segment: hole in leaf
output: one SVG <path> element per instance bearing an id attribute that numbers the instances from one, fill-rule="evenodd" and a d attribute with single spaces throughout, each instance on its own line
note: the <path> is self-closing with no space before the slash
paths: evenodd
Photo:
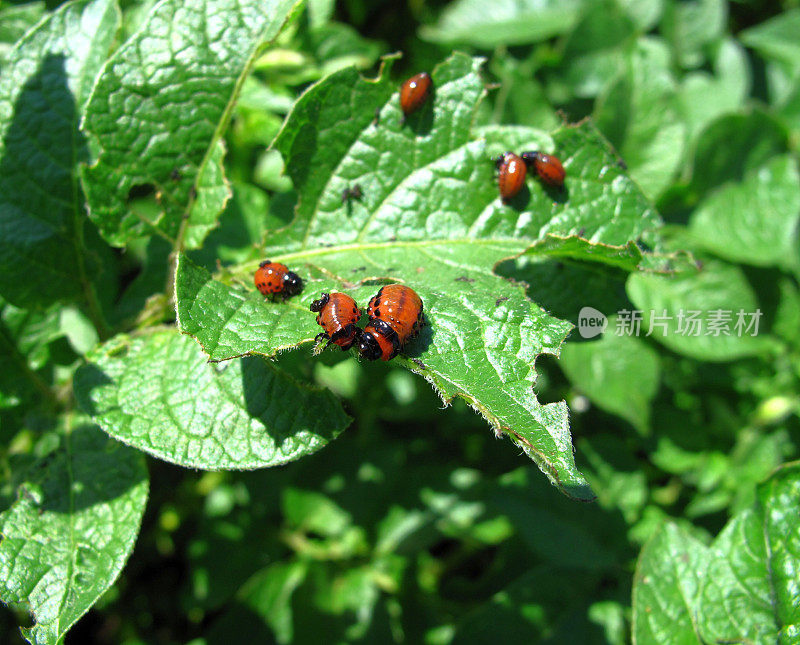
<path id="1" fill-rule="evenodd" d="M 137 184 L 131 187 L 128 193 L 127 200 L 128 202 L 149 197 L 154 196 L 156 192 L 156 188 L 153 184 L 149 183 L 147 184 Z"/>

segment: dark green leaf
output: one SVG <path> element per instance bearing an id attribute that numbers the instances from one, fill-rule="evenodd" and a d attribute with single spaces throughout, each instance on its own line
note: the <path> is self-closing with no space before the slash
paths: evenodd
<path id="1" fill-rule="evenodd" d="M 555 257 L 587 262 L 595 262 L 618 268 L 627 271 L 636 271 L 643 259 L 641 251 L 634 241 L 625 246 L 617 246 L 602 244 L 594 244 L 582 237 L 572 236 L 567 237 L 548 234 L 544 239 L 534 244 L 527 250 L 527 254 L 535 256 Z"/>
<path id="2" fill-rule="evenodd" d="M 172 330 L 160 330 L 134 338 L 118 337 L 88 355 L 91 362 L 76 373 L 74 387 L 79 403 L 105 431 L 123 442 L 179 465 L 210 470 L 227 469 L 251 469 L 282 464 L 322 448 L 348 425 L 349 420 L 333 396 L 297 382 L 279 368 L 257 356 L 218 365 L 208 363 L 196 343 Z"/>
<path id="3" fill-rule="evenodd" d="M 617 0 L 617 4 L 627 13 L 641 31 L 646 32 L 653 27 L 657 23 L 661 16 L 663 9 L 664 0 Z"/>
<path id="4" fill-rule="evenodd" d="M 800 467 L 796 462 L 782 467 L 758 488 L 757 498 L 752 507 L 737 514 L 722 531 L 711 546 L 707 547 L 673 524 L 664 524 L 641 553 L 635 577 L 633 597 L 634 610 L 633 629 L 635 643 L 670 642 L 703 643 L 739 642 L 766 643 L 791 643 L 796 641 L 800 628 L 796 572 L 800 564 L 800 520 L 797 513 L 797 498 L 800 493 Z"/>
<path id="5" fill-rule="evenodd" d="M 690 143 L 708 123 L 727 112 L 735 112 L 741 107 L 750 88 L 751 74 L 746 52 L 738 42 L 732 39 L 727 39 L 719 44 L 713 56 L 713 74 L 703 71 L 695 71 L 685 75 L 678 92 L 678 108 L 688 130 L 688 139 Z"/>
<path id="6" fill-rule="evenodd" d="M 293 593 L 305 580 L 309 566 L 303 561 L 277 562 L 256 573 L 242 588 L 240 595 L 242 602 L 258 614 L 272 629 L 278 643 L 292 643 L 294 631 L 292 606 L 291 602 Z"/>
<path id="7" fill-rule="evenodd" d="M 800 338 L 796 332 L 800 327 L 800 291 L 794 282 L 786 278 L 782 278 L 778 285 L 780 293 L 773 330 L 779 336 L 800 349 Z"/>
<path id="8" fill-rule="evenodd" d="M 31 312 L 6 303 L 0 297 L 0 363 L 3 367 L 0 371 L 0 408 L 14 406 L 38 396 L 52 404 L 53 397 L 48 381 L 39 371 L 46 366 L 51 357 L 49 344 L 61 335 L 58 306 L 44 312 Z"/>
<path id="9" fill-rule="evenodd" d="M 17 490 L 18 500 L 0 516 L 0 595 L 4 602 L 29 609 L 34 614 L 35 626 L 22 631 L 31 643 L 55 645 L 74 624 L 114 582 L 131 552 L 138 532 L 148 493 L 147 472 L 142 455 L 110 439 L 94 426 L 77 422 L 61 436 L 61 445 L 23 476 Z"/>
<path id="10" fill-rule="evenodd" d="M 662 32 L 671 45 L 676 63 L 683 67 L 694 68 L 700 66 L 704 59 L 704 47 L 722 34 L 727 18 L 727 3 L 723 0 L 690 0 L 679 2 L 666 2 L 661 25 Z"/>
<path id="11" fill-rule="evenodd" d="M 87 106 L 84 128 L 96 149 L 96 161 L 83 175 L 91 216 L 109 242 L 120 247 L 136 237 L 159 233 L 176 240 L 181 234 L 181 222 L 187 217 L 188 228 L 184 242 L 188 248 L 199 246 L 206 233 L 212 228 L 230 193 L 221 166 L 223 151 L 221 139 L 243 80 L 264 44 L 275 38 L 297 0 L 280 0 L 236 2 L 229 0 L 194 0 L 189 3 L 172 0 L 158 4 L 139 31 L 114 54 L 103 70 Z M 149 219 L 127 205 L 130 196 L 146 189 L 157 194 L 163 211 Z"/>
<path id="12" fill-rule="evenodd" d="M 580 20 L 566 40 L 562 63 L 550 79 L 550 91 L 555 93 L 563 82 L 568 88 L 571 95 L 583 98 L 595 97 L 624 70 L 627 59 L 627 51 L 635 40 L 636 28 L 622 7 L 614 0 L 604 0 L 588 3 Z"/>
<path id="13" fill-rule="evenodd" d="M 83 201 L 78 185 L 76 164 L 87 158 L 86 144 L 78 131 L 81 110 L 95 77 L 109 50 L 119 24 L 119 12 L 113 0 L 78 1 L 64 5 L 25 36 L 10 53 L 0 75 L 0 293 L 19 306 L 46 306 L 55 301 L 86 300 L 93 276 L 101 270 L 94 255 L 86 250 L 84 238 L 91 242 L 96 233 L 86 227 Z"/>

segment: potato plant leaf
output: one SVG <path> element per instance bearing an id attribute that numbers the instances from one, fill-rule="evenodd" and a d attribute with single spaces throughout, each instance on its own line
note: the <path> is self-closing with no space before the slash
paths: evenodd
<path id="1" fill-rule="evenodd" d="M 729 183 L 716 190 L 702 203 L 692 216 L 690 230 L 703 247 L 728 260 L 760 266 L 774 265 L 789 269 L 798 264 L 797 253 L 798 222 L 800 222 L 800 175 L 796 161 L 788 155 L 780 155 L 773 158 L 757 169 L 747 172 L 741 183 Z"/>
<path id="2" fill-rule="evenodd" d="M 83 201 L 78 183 L 77 163 L 88 158 L 86 144 L 78 129 L 82 109 L 96 75 L 105 59 L 119 25 L 119 10 L 112 0 L 68 2 L 44 19 L 9 52 L 0 75 L 0 294 L 20 307 L 46 307 L 54 301 L 86 300 L 87 291 L 93 288 L 91 277 L 100 272 L 99 262 L 88 243 L 98 241 L 96 232 L 87 229 Z"/>
<path id="3" fill-rule="evenodd" d="M 426 327 L 395 361 L 426 378 L 446 401 L 462 396 L 500 432 L 525 451 L 563 492 L 584 500 L 593 495 L 574 464 L 565 402 L 541 405 L 534 394 L 536 356 L 544 353 L 556 355 L 572 324 L 554 318 L 528 299 L 522 285 L 509 282 L 492 272 L 498 261 L 517 256 L 550 233 L 584 238 L 572 252 L 586 258 L 591 244 L 622 245 L 653 234 L 659 219 L 644 197 L 624 173 L 611 149 L 589 122 L 561 128 L 550 136 L 527 129 L 487 129 L 482 139 L 472 139 L 471 124 L 484 87 L 478 73 L 482 61 L 456 53 L 432 72 L 435 89 L 432 99 L 402 122 L 395 86 L 389 82 L 386 67 L 377 81 L 363 80 L 354 69 L 341 70 L 309 89 L 297 102 L 276 142 L 299 196 L 295 221 L 286 229 L 267 234 L 265 256 L 287 263 L 307 281 L 303 294 L 285 302 L 266 302 L 251 285 L 255 262 L 223 269 L 216 277 L 182 257 L 175 277 L 179 329 L 197 339 L 214 362 L 249 354 L 271 355 L 309 341 L 320 331 L 307 305 L 323 291 L 345 290 L 363 305 L 387 281 L 404 282 L 416 290 L 425 302 Z M 563 190 L 546 187 L 534 177 L 509 205 L 499 199 L 490 152 L 515 135 L 523 149 L 535 149 L 548 140 L 563 160 L 569 176 Z M 639 251 L 598 250 L 608 263 L 629 267 Z M 362 197 L 343 200 L 343 192 L 358 183 Z"/>
<path id="4" fill-rule="evenodd" d="M 165 460 L 184 466 L 209 470 L 250 469 L 282 464 L 319 449 L 337 436 L 350 422 L 333 395 L 299 383 L 279 368 L 257 356 L 220 364 L 209 364 L 196 343 L 172 330 L 155 330 L 134 338 L 119 336 L 88 355 L 90 363 L 79 370 L 75 377 L 75 391 L 79 404 L 107 432 L 121 441 Z"/>
<path id="5" fill-rule="evenodd" d="M 54 645 L 60 642 L 66 632 L 116 580 L 133 548 L 148 495 L 148 474 L 142 455 L 112 440 L 91 424 L 73 419 L 72 427 L 60 435 L 61 444 L 19 477 L 17 487 L 17 499 L 0 517 L 0 597 L 4 602 L 32 611 L 35 623 L 22 631 L 30 643 Z"/>
<path id="6" fill-rule="evenodd" d="M 479 0 L 457 0 L 446 7 L 436 25 L 423 27 L 422 35 L 429 40 L 448 43 L 455 42 L 469 44 L 486 50 L 500 45 L 527 44 L 541 41 L 568 31 L 579 17 L 580 3 L 575 0 L 499 0 L 489 5 Z"/>
<path id="7" fill-rule="evenodd" d="M 796 462 L 782 467 L 758 488 L 755 502 L 752 507 L 737 514 L 708 547 L 677 525 L 667 523 L 659 529 L 640 555 L 634 582 L 633 597 L 633 643 L 671 642 L 692 643 L 796 643 L 800 629 L 800 613 L 797 601 L 796 571 L 800 565 L 800 520 L 795 502 L 800 491 L 800 467 Z"/>
<path id="8" fill-rule="evenodd" d="M 630 333 L 638 328 L 642 336 L 648 336 L 672 350 L 689 357 L 710 361 L 725 361 L 775 350 L 774 341 L 764 332 L 763 315 L 753 290 L 740 268 L 715 260 L 708 260 L 699 271 L 686 271 L 668 276 L 645 273 L 634 273 L 627 278 L 626 291 L 636 309 L 625 312 L 624 326 Z M 637 323 L 637 312 L 642 313 Z"/>
<path id="9" fill-rule="evenodd" d="M 276 36 L 298 0 L 276 0 L 235 2 L 231 0 L 168 0 L 156 6 L 138 32 L 125 42 L 104 67 L 89 101 L 83 126 L 96 150 L 96 161 L 83 175 L 91 216 L 108 242 L 121 247 L 134 238 L 157 233 L 177 240 L 185 216 L 189 225 L 183 241 L 188 248 L 196 248 L 214 225 L 230 193 L 223 171 L 221 138 L 243 81 L 262 47 Z M 154 193 L 163 211 L 152 220 L 127 204 L 132 195 Z"/>

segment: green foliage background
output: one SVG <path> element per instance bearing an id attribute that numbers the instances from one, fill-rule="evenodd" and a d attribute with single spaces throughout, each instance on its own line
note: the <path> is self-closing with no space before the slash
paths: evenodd
<path id="1" fill-rule="evenodd" d="M 796 462 L 800 438 L 800 7 L 795 0 L 558 0 L 418 2 L 227 0 L 0 2 L 0 585 L 2 642 L 65 643 L 429 643 L 800 643 L 800 466 Z M 390 364 L 368 364 L 340 351 L 310 352 L 317 329 L 307 303 L 327 289 L 345 290 L 362 303 L 388 280 L 407 282 L 422 294 L 429 324 L 421 338 Z M 559 155 L 568 171 L 565 191 L 550 190 L 532 178 L 509 206 L 498 200 L 491 156 L 536 147 Z M 758 335 L 681 335 L 676 322 L 683 311 L 762 311 Z M 263 302 L 250 283 L 259 259 L 285 260 L 307 280 L 304 294 L 286 303 Z M 401 124 L 396 90 L 403 79 L 424 69 L 433 73 L 436 93 L 423 109 Z M 611 316 L 605 335 L 586 341 L 573 328 L 584 305 Z M 613 333 L 629 310 L 644 311 L 638 338 Z M 341 191 L 358 182 L 364 197 L 343 203 Z"/>

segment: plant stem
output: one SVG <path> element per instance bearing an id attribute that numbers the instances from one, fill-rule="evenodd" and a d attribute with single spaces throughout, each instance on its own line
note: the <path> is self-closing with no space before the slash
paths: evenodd
<path id="1" fill-rule="evenodd" d="M 29 365 L 25 356 L 20 353 L 13 339 L 7 333 L 4 327 L 0 325 L 0 345 L 5 346 L 5 349 L 12 360 L 19 368 L 25 377 L 43 397 L 48 407 L 55 409 L 59 406 L 59 399 L 50 387 Z"/>

